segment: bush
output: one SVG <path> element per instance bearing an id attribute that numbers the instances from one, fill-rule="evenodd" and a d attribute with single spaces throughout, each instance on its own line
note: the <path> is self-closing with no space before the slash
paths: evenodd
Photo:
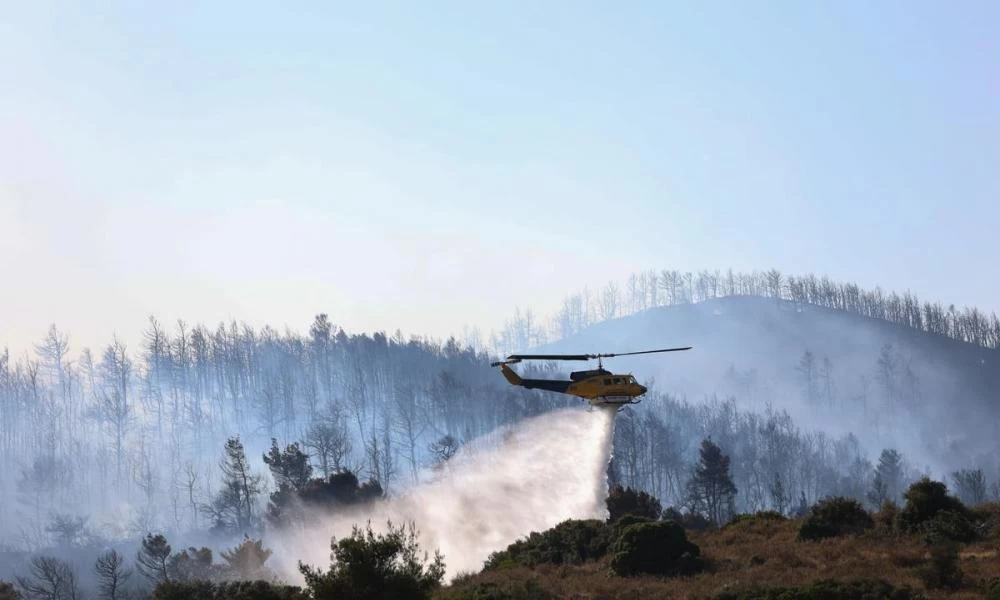
<path id="1" fill-rule="evenodd" d="M 653 520 L 658 519 L 662 509 L 660 501 L 646 492 L 635 490 L 630 487 L 623 487 L 615 484 L 610 490 L 606 502 L 609 513 L 608 523 L 613 523 L 628 514 L 646 517 Z"/>
<path id="2" fill-rule="evenodd" d="M 230 578 L 242 580 L 263 580 L 273 578 L 273 573 L 263 565 L 271 555 L 272 551 L 264 547 L 261 540 L 254 540 L 245 535 L 243 542 L 234 548 L 220 552 L 226 564 L 224 571 Z"/>
<path id="3" fill-rule="evenodd" d="M 613 533 L 610 527 L 598 520 L 567 520 L 544 532 L 533 532 L 526 538 L 512 544 L 505 550 L 491 554 L 483 569 L 493 569 L 517 566 L 534 567 L 541 564 L 579 564 L 586 561 L 599 559 L 607 554 Z M 630 516 L 626 518 L 632 519 L 637 517 Z"/>
<path id="4" fill-rule="evenodd" d="M 673 507 L 669 507 L 662 512 L 662 520 L 672 520 L 682 525 L 685 529 L 695 531 L 703 531 L 714 528 L 715 524 L 709 519 L 701 514 L 690 512 L 683 514 L 677 509 Z"/>
<path id="5" fill-rule="evenodd" d="M 660 517 L 663 520 L 672 520 L 676 522 L 681 523 L 684 517 L 680 510 L 675 507 L 671 506 L 664 509 L 663 510 Z"/>
<path id="6" fill-rule="evenodd" d="M 895 527 L 898 516 L 900 510 L 898 505 L 891 500 L 884 500 L 879 512 L 874 515 L 875 522 L 878 528 L 885 531 L 892 531 Z"/>
<path id="7" fill-rule="evenodd" d="M 638 523 L 626 527 L 611 546 L 611 568 L 615 574 L 626 576 L 642 574 L 663 575 L 677 575 L 690 574 L 701 570 L 703 566 L 698 546 L 688 541 L 684 529 L 678 524 L 672 521 L 658 521 L 660 522 Z"/>
<path id="8" fill-rule="evenodd" d="M 643 516 L 628 514 L 615 521 L 612 525 L 613 537 L 617 537 L 623 530 L 629 526 L 640 523 L 650 523 L 656 520 Z"/>
<path id="9" fill-rule="evenodd" d="M 985 600 L 1000 600 L 1000 577 L 993 577 L 982 581 L 981 586 Z"/>
<path id="10" fill-rule="evenodd" d="M 378 481 L 373 479 L 361 484 L 354 473 L 345 470 L 331 474 L 328 478 L 317 478 L 311 479 L 298 490 L 298 495 L 304 504 L 316 507 L 331 507 L 369 503 L 383 497 L 384 493 Z"/>
<path id="11" fill-rule="evenodd" d="M 264 581 L 241 581 L 216 583 L 208 581 L 184 581 L 168 580 L 158 584 L 153 593 L 153 600 L 306 600 L 306 597 L 298 587 L 274 584 Z"/>
<path id="12" fill-rule="evenodd" d="M 970 543 L 979 538 L 979 533 L 973 521 L 965 514 L 950 510 L 941 510 L 933 518 L 922 525 L 922 529 L 925 533 L 928 543 L 934 543 L 940 541 L 951 541 L 965 543 Z"/>
<path id="13" fill-rule="evenodd" d="M 210 580 L 215 578 L 218 572 L 217 566 L 213 564 L 213 554 L 210 548 L 204 547 L 200 549 L 190 547 L 185 550 L 171 555 L 167 561 L 167 570 L 171 578 L 184 581 L 205 580 Z"/>
<path id="14" fill-rule="evenodd" d="M 192 581 L 166 580 L 157 584 L 152 595 L 153 600 L 214 600 L 216 593 L 216 585 L 212 582 L 203 580 Z"/>
<path id="15" fill-rule="evenodd" d="M 995 538 L 1000 537 L 1000 503 L 994 502 L 989 502 L 977 506 L 970 510 L 970 517 L 976 522 L 982 536 L 986 538 Z"/>
<path id="16" fill-rule="evenodd" d="M 501 583 L 491 582 L 480 582 L 468 588 L 460 589 L 451 589 L 441 594 L 442 600 L 553 600 L 557 597 L 534 580 L 522 580 L 510 579 Z"/>
<path id="17" fill-rule="evenodd" d="M 22 597 L 18 591 L 14 589 L 13 585 L 0 579 L 0 600 L 21 600 Z"/>
<path id="18" fill-rule="evenodd" d="M 770 521 L 779 522 L 786 521 L 787 517 L 780 513 L 775 511 L 759 511 L 755 513 L 737 514 L 726 524 L 727 527 L 738 523 L 749 522 L 755 522 Z"/>
<path id="19" fill-rule="evenodd" d="M 822 580 L 805 586 L 797 587 L 765 588 L 749 588 L 733 590 L 723 590 L 714 596 L 715 600 L 868 600 L 909 600 L 917 597 L 908 588 L 898 589 L 884 580 L 859 580 L 846 582 L 827 580 Z"/>
<path id="20" fill-rule="evenodd" d="M 930 564 L 920 571 L 920 576 L 927 588 L 932 589 L 946 588 L 955 589 L 961 585 L 963 575 L 959 565 L 958 545 L 951 541 L 940 541 L 930 545 Z"/>
<path id="21" fill-rule="evenodd" d="M 798 540 L 818 540 L 827 538 L 860 533 L 875 526 L 872 518 L 856 500 L 842 497 L 836 497 L 821 501 L 812 507 L 798 533 Z"/>
<path id="22" fill-rule="evenodd" d="M 910 486 L 904 496 L 906 502 L 898 518 L 899 527 L 904 530 L 912 532 L 920 530 L 923 524 L 931 520 L 941 511 L 952 511 L 967 516 L 969 512 L 960 500 L 947 494 L 947 486 L 943 483 L 925 477 Z"/>
<path id="23" fill-rule="evenodd" d="M 347 600 L 375 598 L 390 598 L 405 600 L 428 598 L 433 590 L 439 587 L 445 572 L 444 561 L 438 552 L 429 564 L 426 552 L 422 557 L 414 527 L 395 527 L 390 521 L 387 534 L 376 534 L 369 525 L 363 531 L 355 526 L 350 536 L 331 543 L 333 563 L 327 571 L 299 564 L 312 598 L 334 598 Z"/>

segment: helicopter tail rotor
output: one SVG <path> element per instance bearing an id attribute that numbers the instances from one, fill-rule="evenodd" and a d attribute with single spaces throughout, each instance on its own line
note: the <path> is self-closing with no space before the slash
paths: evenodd
<path id="1" fill-rule="evenodd" d="M 497 361 L 490 364 L 491 367 L 495 367 L 518 363 L 522 361 L 520 358 L 508 358 L 507 360 Z"/>

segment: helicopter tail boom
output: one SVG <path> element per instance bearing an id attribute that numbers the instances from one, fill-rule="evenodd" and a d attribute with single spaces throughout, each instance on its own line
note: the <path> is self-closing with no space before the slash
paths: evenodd
<path id="1" fill-rule="evenodd" d="M 500 369 L 506 380 L 513 385 L 521 385 L 523 381 L 521 377 L 508 366 L 506 362 L 502 362 L 504 363 L 500 363 Z"/>
<path id="2" fill-rule="evenodd" d="M 565 393 L 573 382 L 568 381 L 537 379 L 524 379 L 511 369 L 506 362 L 499 363 L 500 369 L 505 378 L 510 384 L 523 387 L 529 389 L 541 389 L 556 392 Z"/>

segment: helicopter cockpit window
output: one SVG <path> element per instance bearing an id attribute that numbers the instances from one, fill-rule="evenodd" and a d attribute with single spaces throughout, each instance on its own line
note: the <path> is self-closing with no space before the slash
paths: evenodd
<path id="1" fill-rule="evenodd" d="M 604 385 L 611 385 L 612 380 L 607 378 L 603 380 Z"/>

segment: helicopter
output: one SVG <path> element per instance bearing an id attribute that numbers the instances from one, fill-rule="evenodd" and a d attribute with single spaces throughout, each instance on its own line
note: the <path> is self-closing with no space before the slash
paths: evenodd
<path id="1" fill-rule="evenodd" d="M 602 359 L 614 357 L 690 350 L 692 346 L 631 352 L 592 354 L 511 354 L 503 360 L 491 363 L 491 367 L 500 367 L 501 372 L 509 383 L 529 389 L 538 389 L 577 396 L 588 401 L 591 406 L 617 406 L 622 407 L 627 404 L 636 404 L 640 402 L 639 398 L 647 392 L 647 388 L 637 382 L 632 374 L 615 374 L 603 368 Z M 570 372 L 570 380 L 525 379 L 519 376 L 509 365 L 529 360 L 588 361 L 598 359 L 597 369 Z"/>

